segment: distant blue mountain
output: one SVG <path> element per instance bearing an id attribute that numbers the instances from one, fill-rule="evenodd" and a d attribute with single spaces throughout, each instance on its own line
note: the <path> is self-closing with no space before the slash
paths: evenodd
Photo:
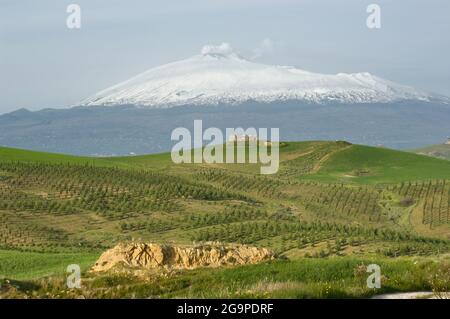
<path id="1" fill-rule="evenodd" d="M 353 143 L 376 145 L 402 149 L 415 148 L 442 142 L 450 135 L 450 106 L 446 104 L 413 101 L 409 102 L 349 104 L 322 104 L 302 103 L 298 101 L 285 101 L 276 103 L 247 102 L 237 105 L 192 106 L 186 105 L 165 109 L 151 109 L 129 105 L 115 106 L 75 107 L 68 109 L 48 109 L 32 112 L 23 109 L 0 116 L 0 145 L 35 150 L 81 155 L 124 155 L 132 153 L 141 154 L 169 151 L 174 143 L 170 139 L 172 130 L 177 127 L 192 128 L 194 119 L 202 119 L 204 127 L 218 127 L 222 129 L 229 127 L 279 127 L 281 140 L 346 140 Z"/>

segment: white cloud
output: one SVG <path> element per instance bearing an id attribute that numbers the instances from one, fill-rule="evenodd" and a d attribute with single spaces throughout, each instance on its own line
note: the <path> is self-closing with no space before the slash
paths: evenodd
<path id="1" fill-rule="evenodd" d="M 226 43 L 224 42 L 219 45 L 206 45 L 202 47 L 201 54 L 204 55 L 213 54 L 228 55 L 232 53 L 233 53 L 233 49 L 229 43 Z"/>

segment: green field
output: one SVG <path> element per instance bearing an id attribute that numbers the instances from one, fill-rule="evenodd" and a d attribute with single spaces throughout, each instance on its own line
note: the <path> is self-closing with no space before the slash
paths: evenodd
<path id="1" fill-rule="evenodd" d="M 4 278 L 25 279 L 30 279 L 56 275 L 61 275 L 65 273 L 68 265 L 73 264 L 78 264 L 82 270 L 87 270 L 95 261 L 99 257 L 99 253 L 92 252 L 66 253 L 47 253 L 25 252 L 14 250 L 0 250 L 0 272 Z"/>
<path id="2" fill-rule="evenodd" d="M 25 296 L 36 298 L 77 298 L 81 296 L 85 298 L 367 298 L 377 294 L 414 291 L 433 291 L 438 295 L 448 289 L 450 264 L 448 259 L 438 261 L 427 258 L 404 258 L 390 259 L 375 257 L 358 258 L 350 257 L 341 257 L 337 258 L 321 258 L 294 260 L 281 260 L 246 266 L 179 271 L 175 273 L 151 273 L 144 277 L 135 276 L 131 273 L 112 273 L 96 275 L 83 273 L 81 289 L 66 289 L 64 275 L 43 278 L 30 281 L 12 281 L 7 285 L 11 287 L 5 296 L 11 298 L 21 298 Z M 367 265 L 377 263 L 382 269 L 382 285 L 380 289 L 367 288 L 366 282 L 367 274 L 365 270 Z"/>
<path id="3" fill-rule="evenodd" d="M 273 292 L 267 297 L 363 297 L 375 293 L 363 289 L 354 274 L 355 264 L 373 261 L 392 267 L 396 277 L 408 270 L 410 274 L 403 281 L 385 287 L 383 291 L 399 291 L 431 289 L 431 284 L 424 274 L 439 270 L 450 252 L 450 162 L 411 153 L 339 142 L 310 141 L 306 142 L 285 142 L 280 145 L 280 169 L 276 175 L 260 175 L 258 164 L 173 164 L 169 153 L 142 156 L 107 158 L 80 157 L 0 148 L 0 279 L 17 280 L 29 280 L 37 284 L 36 293 L 41 293 L 46 281 L 62 282 L 67 264 L 76 263 L 86 270 L 92 265 L 101 252 L 123 241 L 149 241 L 161 243 L 190 244 L 194 242 L 217 241 L 227 243 L 241 243 L 273 249 L 281 260 L 266 264 L 224 269 L 186 271 L 145 287 L 155 295 L 170 297 L 185 296 L 210 296 L 204 285 L 208 283 L 229 292 L 228 297 L 257 297 L 264 287 Z M 128 290 L 123 295 L 101 294 L 97 288 L 116 279 L 107 277 L 92 278 L 86 273 L 92 297 L 129 297 L 145 290 L 132 280 L 126 285 Z M 324 294 L 323 290 L 331 280 L 335 292 Z M 431 269 L 411 266 L 418 260 Z M 307 270 L 311 277 L 306 278 L 296 269 Z M 415 283 L 412 279 L 415 275 L 424 277 Z M 9 291 L 4 294 L 11 297 L 13 292 Z"/>
<path id="4" fill-rule="evenodd" d="M 365 146 L 353 146 L 336 154 L 326 161 L 318 172 L 315 177 L 326 180 L 342 180 L 346 178 L 359 183 L 389 183 L 407 181 L 421 181 L 441 179 L 450 179 L 450 170 L 447 162 L 441 160 L 413 154 L 381 148 L 376 148 Z"/>

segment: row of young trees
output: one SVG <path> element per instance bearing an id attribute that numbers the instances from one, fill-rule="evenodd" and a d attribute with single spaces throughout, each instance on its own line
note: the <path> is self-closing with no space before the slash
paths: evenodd
<path id="1" fill-rule="evenodd" d="M 258 208 L 253 208 L 245 206 L 241 207 L 237 206 L 227 207 L 222 211 L 217 212 L 201 213 L 189 213 L 182 216 L 180 222 L 181 227 L 185 229 L 202 227 L 214 225 L 229 224 L 229 223 L 246 221 L 251 220 L 262 220 L 268 218 L 268 213 L 265 211 Z"/>
<path id="2" fill-rule="evenodd" d="M 264 221 L 257 221 L 253 222 L 248 222 L 228 224 L 219 226 L 208 227 L 192 232 L 191 240 L 202 241 L 213 241 L 238 242 L 247 244 L 274 237 L 281 236 L 281 239 L 292 240 L 304 239 L 313 242 L 345 237 L 348 238 L 354 238 L 358 237 L 373 241 L 387 241 L 398 242 L 407 241 L 423 243 L 442 244 L 448 245 L 447 241 L 436 239 L 430 239 L 413 235 L 409 233 L 396 231 L 386 228 L 374 228 L 350 226 L 346 225 L 324 222 L 314 222 L 310 223 L 296 222 Z"/>
<path id="3" fill-rule="evenodd" d="M 417 200 L 418 202 L 418 209 L 421 210 L 423 218 L 422 220 L 423 224 L 428 225 L 432 228 L 436 226 L 442 225 L 450 223 L 450 181 L 444 180 L 435 180 L 437 181 L 421 182 L 404 182 L 390 187 L 390 190 L 400 195 L 406 199 Z"/>
<path id="4" fill-rule="evenodd" d="M 174 176 L 144 171 L 127 170 L 114 168 L 95 167 L 87 165 L 77 165 L 26 163 L 0 163 L 0 169 L 8 174 L 7 178 L 0 184 L 0 209 L 39 211 L 66 214 L 72 214 L 81 211 L 93 211 L 107 217 L 116 218 L 127 218 L 130 213 L 144 213 L 156 211 L 173 212 L 180 208 L 176 200 L 185 199 L 207 200 L 211 201 L 232 199 L 241 200 L 248 200 L 245 196 L 205 184 L 184 179 Z"/>
<path id="5" fill-rule="evenodd" d="M 236 174 L 227 170 L 217 169 L 202 169 L 193 176 L 197 179 L 216 184 L 222 189 L 233 192 L 238 191 L 249 193 L 256 193 L 260 195 L 279 199 L 285 197 L 281 191 L 282 181 L 267 177 L 255 175 L 251 175 L 247 176 L 243 174 Z"/>
<path id="6" fill-rule="evenodd" d="M 311 148 L 305 149 L 304 153 L 299 156 L 295 158 L 290 160 L 284 161 L 280 169 L 280 175 L 285 176 L 290 176 L 297 177 L 300 175 L 304 175 L 309 174 L 313 172 L 320 167 L 320 162 L 330 154 L 349 145 L 345 142 L 340 142 L 330 143 L 326 142 L 322 144 L 316 144 Z"/>
<path id="7" fill-rule="evenodd" d="M 366 220 L 377 222 L 383 221 L 384 216 L 383 211 L 379 203 L 382 198 L 380 192 L 373 188 L 365 186 L 358 187 L 339 184 L 302 183 L 301 183 L 297 183 L 298 195 L 297 197 L 304 205 L 306 209 L 314 212 L 323 217 L 354 217 L 368 219 Z"/>

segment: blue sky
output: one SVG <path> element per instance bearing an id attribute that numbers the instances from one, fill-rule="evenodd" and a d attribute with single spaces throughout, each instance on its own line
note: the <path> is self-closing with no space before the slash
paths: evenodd
<path id="1" fill-rule="evenodd" d="M 186 58 L 198 53 L 203 45 L 228 42 L 243 55 L 264 63 L 294 65 L 310 71 L 328 73 L 367 71 L 376 75 L 425 90 L 450 95 L 450 1 L 446 0 L 291 0 L 183 0 L 175 1 L 121 0 L 1 0 L 0 5 L 0 114 L 24 107 L 33 110 L 49 107 L 66 107 L 100 90 L 160 64 Z M 72 3 L 80 4 L 82 12 L 81 30 L 71 30 L 66 27 L 66 7 Z M 382 28 L 377 30 L 369 30 L 366 25 L 366 7 L 373 2 L 381 6 Z"/>

